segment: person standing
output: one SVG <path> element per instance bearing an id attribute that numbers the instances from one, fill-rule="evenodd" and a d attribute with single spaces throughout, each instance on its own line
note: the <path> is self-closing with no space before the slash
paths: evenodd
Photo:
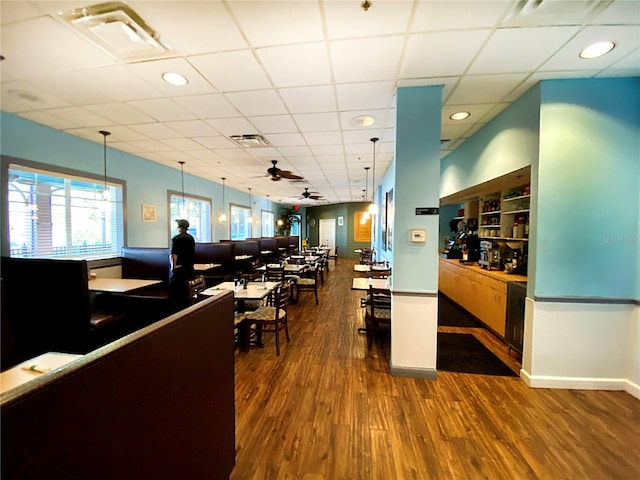
<path id="1" fill-rule="evenodd" d="M 188 281 L 194 277 L 195 245 L 195 239 L 188 233 L 189 223 L 185 218 L 176 220 L 179 233 L 171 239 L 170 258 L 170 273 L 169 277 L 170 291 L 170 297 L 173 304 L 177 309 L 190 305 Z"/>

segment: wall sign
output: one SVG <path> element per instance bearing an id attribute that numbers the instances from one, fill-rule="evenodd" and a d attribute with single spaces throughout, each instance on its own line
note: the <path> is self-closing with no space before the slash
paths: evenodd
<path id="1" fill-rule="evenodd" d="M 415 212 L 416 215 L 438 215 L 439 213 L 439 208 L 437 207 L 416 207 Z"/>
<path id="2" fill-rule="evenodd" d="M 426 229 L 410 229 L 409 235 L 409 239 L 410 243 L 426 243 Z"/>

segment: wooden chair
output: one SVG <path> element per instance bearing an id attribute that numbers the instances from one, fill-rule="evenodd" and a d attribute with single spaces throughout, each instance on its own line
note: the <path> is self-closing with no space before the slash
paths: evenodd
<path id="1" fill-rule="evenodd" d="M 369 249 L 362 249 L 360 253 L 359 263 L 365 265 L 366 265 L 370 264 L 373 260 L 373 251 Z"/>
<path id="2" fill-rule="evenodd" d="M 276 354 L 280 354 L 279 332 L 284 330 L 287 342 L 290 341 L 288 326 L 288 310 L 290 289 L 286 285 L 277 287 L 275 292 L 273 305 L 269 306 L 262 306 L 246 315 L 244 322 L 248 332 L 248 336 L 255 334 L 259 339 L 265 333 L 275 333 Z"/>
<path id="3" fill-rule="evenodd" d="M 334 254 L 329 256 L 330 259 L 334 259 L 334 265 L 338 266 L 338 245 L 336 245 L 334 249 Z"/>
<path id="4" fill-rule="evenodd" d="M 194 304 L 198 299 L 199 293 L 206 289 L 205 279 L 203 275 L 199 275 L 201 276 L 197 276 L 190 280 L 188 280 L 189 297 Z"/>
<path id="5" fill-rule="evenodd" d="M 367 347 L 370 351 L 372 347 L 376 331 L 385 328 L 390 328 L 391 324 L 391 306 L 389 302 L 389 294 L 388 290 L 382 289 L 377 289 L 370 286 L 369 291 L 369 301 L 366 306 L 365 315 L 365 323 L 367 342 Z"/>
<path id="6" fill-rule="evenodd" d="M 377 268 L 371 268 L 371 269 L 368 273 L 369 278 L 371 278 L 388 279 L 391 275 L 391 268 L 383 268 L 385 269 Z"/>
<path id="7" fill-rule="evenodd" d="M 318 288 L 319 266 L 317 261 L 308 270 L 301 275 L 298 281 L 297 286 L 297 296 L 299 300 L 301 291 L 313 291 L 315 295 L 316 306 L 319 304 L 318 297 Z"/>

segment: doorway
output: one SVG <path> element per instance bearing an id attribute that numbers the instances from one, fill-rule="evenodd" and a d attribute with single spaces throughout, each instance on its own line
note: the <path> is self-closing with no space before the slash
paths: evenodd
<path id="1" fill-rule="evenodd" d="M 333 219 L 319 219 L 319 245 L 326 245 L 331 248 L 328 255 L 332 255 L 335 251 L 335 244 L 336 222 L 335 218 Z"/>

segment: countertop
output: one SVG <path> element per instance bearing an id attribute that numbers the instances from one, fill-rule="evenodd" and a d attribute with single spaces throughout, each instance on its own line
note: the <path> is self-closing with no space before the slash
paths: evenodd
<path id="1" fill-rule="evenodd" d="M 444 262 L 482 274 L 494 279 L 504 282 L 527 282 L 527 276 L 515 274 L 508 274 L 501 271 L 483 269 L 479 264 L 468 265 L 461 263 L 459 259 L 449 259 L 440 257 L 440 261 Z"/>

